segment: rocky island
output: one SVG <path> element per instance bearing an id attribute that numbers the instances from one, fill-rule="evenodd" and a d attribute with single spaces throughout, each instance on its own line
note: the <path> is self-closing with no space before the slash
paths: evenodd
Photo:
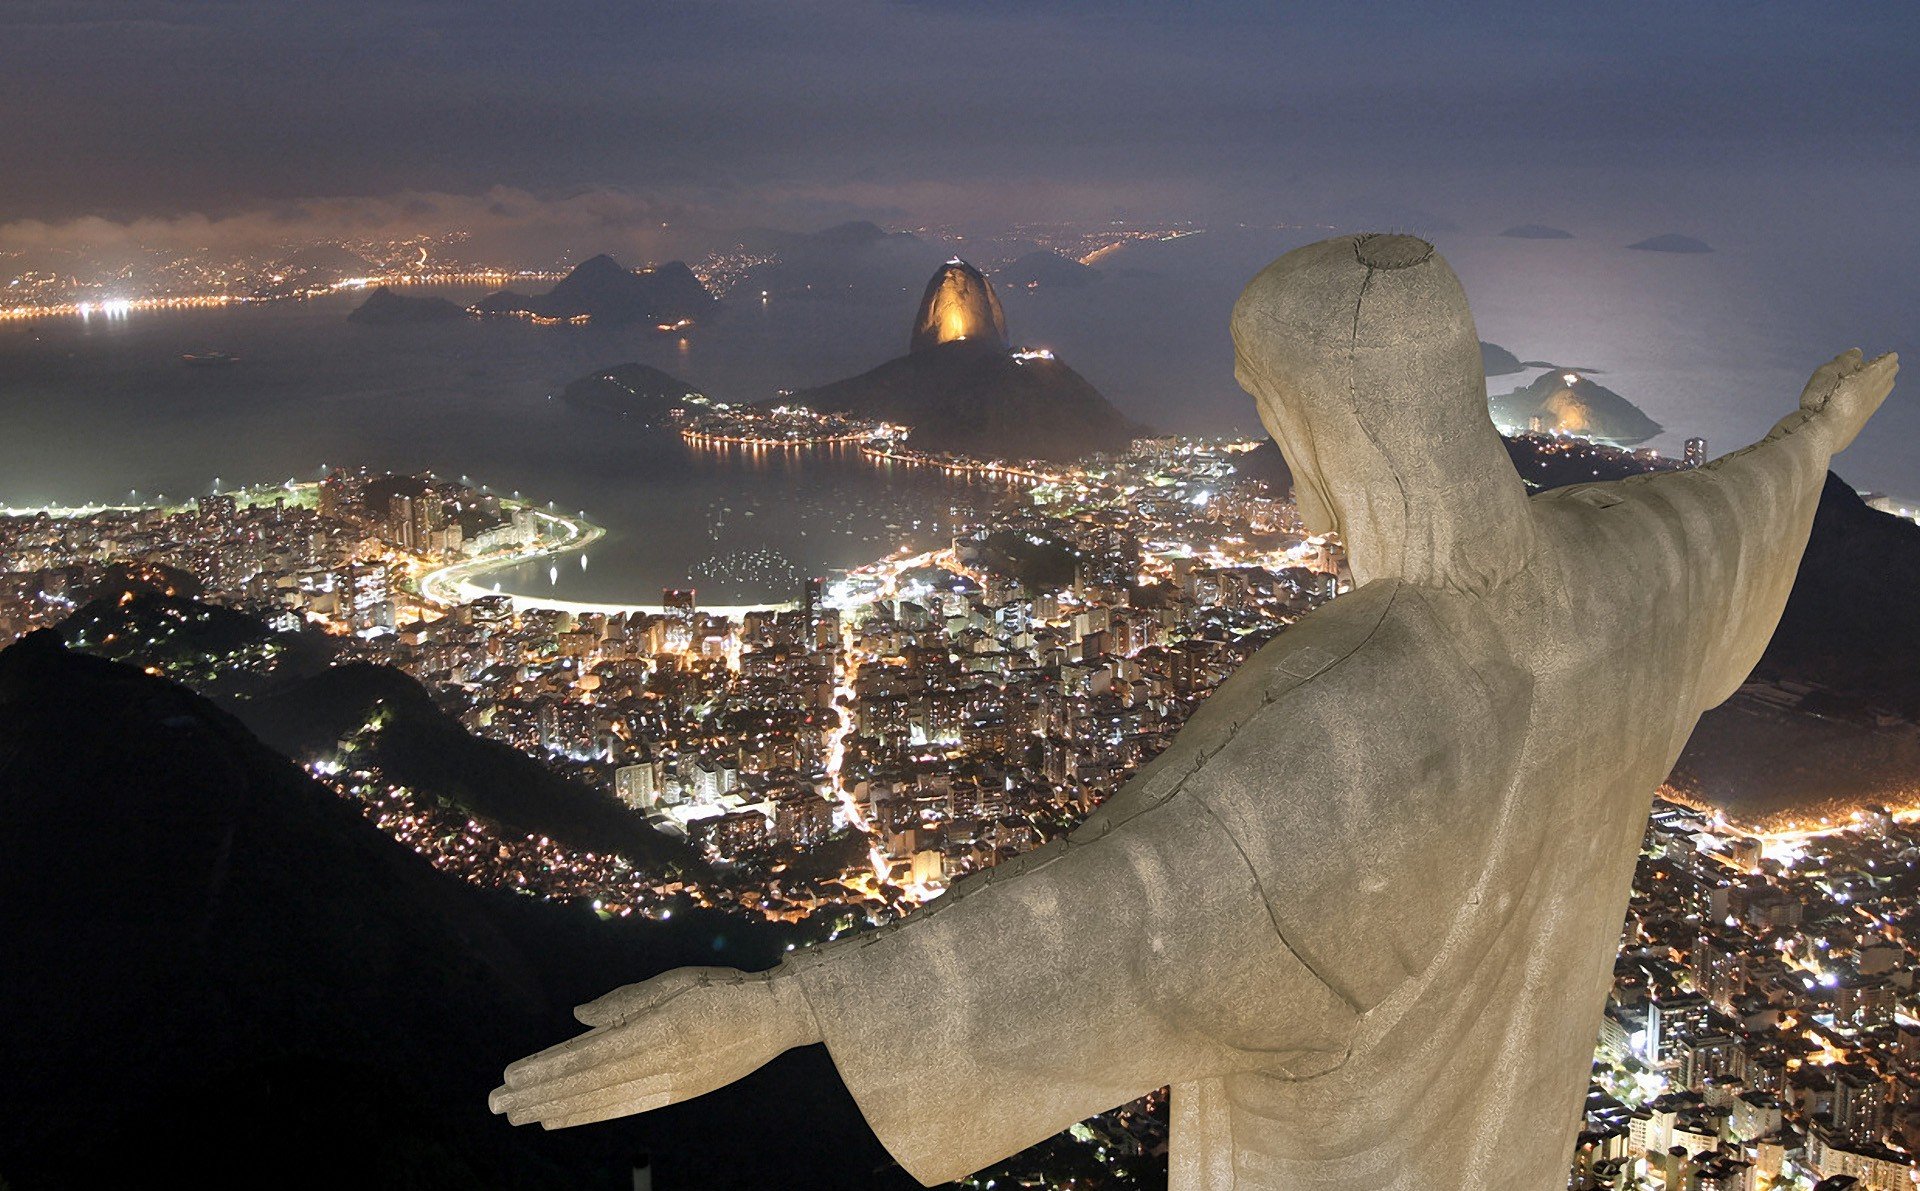
<path id="1" fill-rule="evenodd" d="M 1489 399 L 1494 422 L 1509 429 L 1575 435 L 1619 446 L 1633 446 L 1661 434 L 1664 428 L 1625 398 L 1575 371 L 1556 369 L 1542 374 L 1527 386 Z"/>
<path id="2" fill-rule="evenodd" d="M 690 384 L 645 363 L 627 362 L 571 381 L 561 393 L 562 400 L 578 407 L 637 419 L 649 425 L 663 423 L 669 413 L 692 402 L 704 403 L 707 399 Z"/>
<path id="3" fill-rule="evenodd" d="M 956 452 L 986 458 L 1074 459 L 1091 452 L 1122 449 L 1144 429 L 1123 416 L 1099 391 L 1049 350 L 1014 350 L 1009 347 L 1004 312 L 990 282 L 976 268 L 956 259 L 942 266 L 929 283 L 913 323 L 909 352 L 862 374 L 796 394 L 794 400 L 815 409 L 901 423 L 913 427 L 912 445 L 920 450 Z"/>
<path id="4" fill-rule="evenodd" d="M 626 268 L 604 253 L 581 262 L 546 294 L 529 296 L 505 289 L 484 297 L 473 309 L 486 315 L 516 315 L 556 321 L 588 320 L 598 324 L 624 325 L 652 323 L 664 330 L 684 330 L 713 311 L 717 302 L 683 261 L 675 261 L 635 271 Z"/>
<path id="5" fill-rule="evenodd" d="M 360 325 L 375 326 L 409 325 L 460 320 L 468 316 L 468 310 L 442 297 L 403 295 L 384 285 L 377 288 L 347 316 L 347 321 Z"/>

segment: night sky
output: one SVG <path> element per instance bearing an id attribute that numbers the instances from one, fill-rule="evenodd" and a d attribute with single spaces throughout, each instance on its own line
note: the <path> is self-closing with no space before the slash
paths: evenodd
<path id="1" fill-rule="evenodd" d="M 1836 5 L 1701 1 L 1634 4 L 1162 4 L 701 0 L 673 5 L 592 0 L 5 0 L 0 13 L 0 253 L 58 270 L 65 247 L 110 263 L 121 249 L 273 253 L 304 242 L 463 232 L 465 260 L 546 268 L 604 251 L 632 265 L 724 249 L 750 228 L 816 229 L 851 219 L 975 236 L 1027 223 L 1206 226 L 1205 242 L 1125 262 L 1161 280 L 1021 312 L 1019 334 L 1060 348 L 1129 414 L 1174 430 L 1247 427 L 1250 410 L 1232 380 L 1224 314 L 1243 280 L 1284 247 L 1339 230 L 1408 230 L 1436 241 L 1466 281 L 1484 335 L 1521 353 L 1603 368 L 1679 436 L 1700 432 L 1720 448 L 1763 434 L 1816 364 L 1848 346 L 1920 354 L 1920 3 Z M 1920 495 L 1920 407 L 1905 386 L 1844 466 L 1859 484 Z M 1659 258 L 1624 246 L 1663 233 L 1704 239 L 1715 255 Z M 1534 222 L 1571 230 L 1573 241 L 1502 240 L 1501 229 Z"/>
<path id="2" fill-rule="evenodd" d="M 907 3 L 711 0 L 689 3 L 352 0 L 7 0 L 0 20 L 0 222 L 277 210 L 297 222 L 290 200 L 517 188 L 545 198 L 609 187 L 685 211 L 804 225 L 849 215 L 935 220 L 1282 217 L 1445 226 L 1472 218 L 1638 221 L 1651 208 L 1677 230 L 1739 219 L 1789 234 L 1833 224 L 1891 233 L 1920 212 L 1920 9 L 1908 1 L 1837 6 L 1739 2 L 1550 5 L 1296 4 Z"/>

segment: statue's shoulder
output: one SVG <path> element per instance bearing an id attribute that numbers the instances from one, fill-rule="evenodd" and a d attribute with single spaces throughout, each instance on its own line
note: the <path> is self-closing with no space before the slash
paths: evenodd
<path id="1" fill-rule="evenodd" d="M 1251 863 L 1287 943 L 1326 981 L 1362 1010 L 1386 996 L 1399 982 L 1424 968 L 1486 863 L 1515 774 L 1529 724 L 1531 678 L 1508 657 L 1507 628 L 1485 602 L 1396 582 L 1376 582 L 1338 599 L 1286 630 L 1213 694 L 1166 753 L 1116 800 L 1116 813 L 1176 796 L 1203 802 Z"/>
<path id="2" fill-rule="evenodd" d="M 1510 648 L 1513 629 L 1497 606 L 1479 597 L 1390 580 L 1373 582 L 1320 608 L 1281 634 L 1250 660 L 1209 703 L 1210 714 L 1217 699 L 1226 718 L 1247 719 L 1256 710 L 1268 722 L 1311 726 L 1330 740 L 1377 736 L 1383 723 L 1398 720 L 1411 739 L 1450 738 L 1460 726 L 1495 710 L 1522 716 L 1531 681 Z"/>

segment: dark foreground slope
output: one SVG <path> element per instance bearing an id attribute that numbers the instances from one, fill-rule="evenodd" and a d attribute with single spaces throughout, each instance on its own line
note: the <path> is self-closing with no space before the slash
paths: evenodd
<path id="1" fill-rule="evenodd" d="M 1851 701 L 1882 706 L 1920 722 L 1920 541 L 1920 526 L 1870 507 L 1843 479 L 1829 472 L 1806 551 L 1784 616 L 1758 671 L 1761 676 L 1794 678 L 1823 686 Z"/>
<path id="2" fill-rule="evenodd" d="M 735 1089 L 647 1118 L 554 1135 L 511 1129 L 485 1112 L 484 1098 L 505 1062 L 575 1032 L 567 1008 L 620 982 L 695 961 L 764 966 L 780 953 L 772 929 L 686 912 L 665 924 L 602 922 L 585 913 L 478 890 L 433 870 L 202 698 L 132 668 L 70 652 L 44 632 L 0 652 L 0 1045 L 8 1070 L 0 1086 L 0 1173 L 13 1189 L 123 1185 L 626 1188 L 635 1152 L 655 1154 L 656 1187 L 910 1186 L 884 1159 L 817 1047 L 787 1057 Z"/>

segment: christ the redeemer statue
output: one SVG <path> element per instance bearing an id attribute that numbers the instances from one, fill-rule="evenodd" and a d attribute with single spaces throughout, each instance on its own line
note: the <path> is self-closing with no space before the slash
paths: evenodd
<path id="1" fill-rule="evenodd" d="M 823 1041 L 874 1132 L 903 1166 L 927 1185 L 963 1176 L 1095 1113 L 1172 1084 L 1172 1191 L 1552 1191 L 1563 1188 L 1650 798 L 1703 713 L 1735 692 L 1766 646 L 1793 582 L 1831 455 L 1845 447 L 1891 389 L 1896 361 L 1848 352 L 1817 370 L 1794 410 L 1761 442 L 1702 467 L 1528 495 L 1489 419 L 1477 335 L 1458 279 L 1428 243 L 1403 235 L 1332 239 L 1285 254 L 1248 285 L 1232 316 L 1239 375 L 1290 463 L 1306 523 L 1345 541 L 1357 587 L 1279 635 L 1212 695 L 1167 749 L 1069 837 L 958 883 L 944 898 L 888 927 L 802 953 L 768 974 L 686 969 L 613 992 L 577 1011 L 589 1033 L 510 1066 L 491 1103 L 517 1123 L 577 1126 L 690 1098 L 741 1077 L 790 1047 Z"/>

